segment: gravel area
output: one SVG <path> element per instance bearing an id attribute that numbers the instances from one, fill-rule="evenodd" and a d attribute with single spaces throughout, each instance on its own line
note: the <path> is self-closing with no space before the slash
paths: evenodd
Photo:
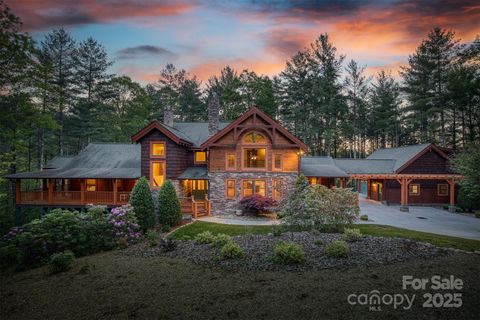
<path id="1" fill-rule="evenodd" d="M 390 238 L 366 236 L 360 241 L 349 243 L 351 250 L 347 258 L 330 258 L 325 253 L 325 246 L 333 240 L 341 240 L 342 234 L 314 234 L 307 232 L 297 232 L 293 233 L 285 233 L 280 236 L 266 235 L 245 235 L 233 237 L 234 241 L 244 249 L 246 255 L 244 259 L 224 260 L 219 261 L 215 257 L 219 256 L 220 250 L 209 244 L 198 244 L 191 240 L 177 240 L 175 250 L 166 253 L 159 246 L 151 247 L 145 242 L 119 252 L 127 256 L 149 257 L 161 256 L 189 261 L 193 263 L 211 267 L 218 267 L 236 270 L 283 270 L 288 271 L 317 270 L 333 268 L 344 268 L 390 264 L 416 259 L 427 259 L 451 254 L 451 250 L 441 248 L 428 244 L 400 238 Z M 293 241 L 301 245 L 305 252 L 307 260 L 305 263 L 296 265 L 286 265 L 274 263 L 271 258 L 276 242 L 281 241 Z M 317 244 L 320 239 L 323 244 Z"/>

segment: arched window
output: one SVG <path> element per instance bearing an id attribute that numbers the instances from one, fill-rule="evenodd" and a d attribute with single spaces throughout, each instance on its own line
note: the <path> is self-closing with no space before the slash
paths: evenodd
<path id="1" fill-rule="evenodd" d="M 244 143 L 253 144 L 263 144 L 267 143 L 267 142 L 266 138 L 262 135 L 256 132 L 250 132 L 244 136 L 243 141 Z"/>

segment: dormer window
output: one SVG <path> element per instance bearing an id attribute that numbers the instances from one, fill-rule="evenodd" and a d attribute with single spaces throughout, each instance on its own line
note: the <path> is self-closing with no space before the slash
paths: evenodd
<path id="1" fill-rule="evenodd" d="M 256 132 L 251 132 L 244 136 L 243 142 L 247 144 L 263 144 L 267 143 L 267 142 L 266 138 L 262 135 Z"/>
<path id="2" fill-rule="evenodd" d="M 207 153 L 204 151 L 196 151 L 195 154 L 195 163 L 206 163 L 207 157 Z"/>

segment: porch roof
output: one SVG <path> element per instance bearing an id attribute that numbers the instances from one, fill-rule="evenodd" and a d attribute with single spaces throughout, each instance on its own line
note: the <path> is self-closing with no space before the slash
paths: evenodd
<path id="1" fill-rule="evenodd" d="M 36 179 L 57 178 L 61 179 L 84 178 L 111 178 L 135 179 L 141 177 L 140 168 L 140 150 L 141 146 L 137 144 L 113 144 L 91 143 L 77 155 L 69 159 L 69 161 L 59 161 L 58 168 L 41 171 L 12 174 L 5 177 L 11 179 Z"/>
<path id="2" fill-rule="evenodd" d="M 178 176 L 178 179 L 185 179 L 200 180 L 209 179 L 208 175 L 207 168 L 206 166 L 199 166 L 197 167 L 188 167 L 183 173 Z"/>
<path id="3" fill-rule="evenodd" d="M 349 177 L 347 173 L 340 168 L 335 165 L 334 160 L 330 157 L 321 157 L 312 156 L 308 157 L 301 157 L 301 171 L 305 176 L 316 177 L 336 177 L 340 178 Z"/>

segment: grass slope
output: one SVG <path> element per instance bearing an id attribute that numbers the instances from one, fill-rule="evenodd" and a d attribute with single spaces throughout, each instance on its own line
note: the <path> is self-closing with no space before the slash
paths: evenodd
<path id="1" fill-rule="evenodd" d="M 480 283 L 480 275 L 477 271 L 480 257 L 476 255 L 458 254 L 437 259 L 412 261 L 407 263 L 370 267 L 337 270 L 333 269 L 311 272 L 233 272 L 214 268 L 210 269 L 185 262 L 158 257 L 149 258 L 125 256 L 120 250 L 79 258 L 71 271 L 49 276 L 45 267 L 1 277 L 0 304 L 0 320 L 19 319 L 247 319 L 436 319 L 478 319 L 480 294 L 478 287 Z M 422 308 L 424 291 L 402 290 L 402 275 L 413 275 L 420 278 L 429 278 L 433 275 L 447 276 L 452 275 L 463 280 L 464 285 L 462 292 L 463 306 L 459 308 Z M 412 310 L 395 309 L 391 306 L 382 306 L 382 311 L 372 312 L 364 305 L 349 305 L 346 298 L 353 293 L 366 293 L 376 289 L 383 293 L 417 294 Z"/>
<path id="2" fill-rule="evenodd" d="M 363 234 L 375 236 L 396 237 L 400 237 L 424 242 L 443 247 L 448 247 L 470 251 L 475 251 L 480 250 L 480 241 L 460 238 L 440 235 L 403 229 L 399 228 L 381 225 L 355 225 L 354 227 L 360 229 Z M 224 233 L 232 236 L 250 233 L 257 234 L 263 234 L 272 232 L 273 226 L 253 226 L 227 225 L 207 222 L 197 221 L 182 228 L 172 233 L 169 238 L 176 239 L 184 239 L 188 238 L 193 239 L 195 235 L 204 231 L 208 230 L 215 234 L 220 233 Z"/>

